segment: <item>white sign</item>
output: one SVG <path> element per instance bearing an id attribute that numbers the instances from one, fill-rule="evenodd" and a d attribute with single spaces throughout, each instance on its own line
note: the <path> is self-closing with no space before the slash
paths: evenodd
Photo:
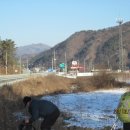
<path id="1" fill-rule="evenodd" d="M 77 61 L 72 61 L 72 65 L 76 66 L 77 65 Z"/>

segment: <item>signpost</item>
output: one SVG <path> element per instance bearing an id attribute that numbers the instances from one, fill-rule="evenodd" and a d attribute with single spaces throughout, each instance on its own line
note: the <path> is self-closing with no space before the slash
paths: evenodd
<path id="1" fill-rule="evenodd" d="M 66 68 L 65 67 L 65 63 L 62 63 L 58 66 L 62 69 Z"/>

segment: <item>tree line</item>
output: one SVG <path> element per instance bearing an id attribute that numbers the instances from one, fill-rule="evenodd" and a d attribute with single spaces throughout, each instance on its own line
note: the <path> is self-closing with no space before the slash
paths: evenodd
<path id="1" fill-rule="evenodd" d="M 15 42 L 10 39 L 5 39 L 7 40 L 0 40 L 0 65 L 1 71 L 3 67 L 4 68 L 9 67 L 10 69 L 14 67 L 16 64 L 16 51 Z"/>

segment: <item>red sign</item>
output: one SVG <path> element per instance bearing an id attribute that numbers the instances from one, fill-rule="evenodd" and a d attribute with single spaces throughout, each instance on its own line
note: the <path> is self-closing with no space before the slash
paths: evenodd
<path id="1" fill-rule="evenodd" d="M 71 69 L 83 69 L 85 67 L 79 66 L 71 66 Z"/>

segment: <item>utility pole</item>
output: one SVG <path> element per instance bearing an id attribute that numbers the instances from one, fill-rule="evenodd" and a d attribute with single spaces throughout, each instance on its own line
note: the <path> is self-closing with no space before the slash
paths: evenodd
<path id="1" fill-rule="evenodd" d="M 86 72 L 86 59 L 84 57 L 84 72 Z"/>
<path id="2" fill-rule="evenodd" d="M 56 70 L 56 61 L 55 50 L 54 51 L 54 62 L 55 72 Z"/>
<path id="3" fill-rule="evenodd" d="M 65 71 L 67 75 L 67 62 L 66 51 L 65 53 Z"/>
<path id="4" fill-rule="evenodd" d="M 21 55 L 20 57 L 20 62 L 19 69 L 21 75 Z"/>
<path id="5" fill-rule="evenodd" d="M 6 76 L 8 72 L 7 71 L 8 68 L 7 67 L 8 62 L 7 61 L 7 49 L 6 52 L 6 62 L 5 66 L 6 70 Z"/>
<path id="6" fill-rule="evenodd" d="M 52 58 L 52 71 L 53 69 L 53 56 Z"/>
<path id="7" fill-rule="evenodd" d="M 28 57 L 27 59 L 27 65 L 26 68 L 28 72 Z"/>
<path id="8" fill-rule="evenodd" d="M 119 25 L 119 69 L 122 71 L 126 70 L 125 69 L 124 56 L 124 50 L 122 40 L 122 26 L 123 20 L 122 19 L 118 19 L 117 22 Z"/>

